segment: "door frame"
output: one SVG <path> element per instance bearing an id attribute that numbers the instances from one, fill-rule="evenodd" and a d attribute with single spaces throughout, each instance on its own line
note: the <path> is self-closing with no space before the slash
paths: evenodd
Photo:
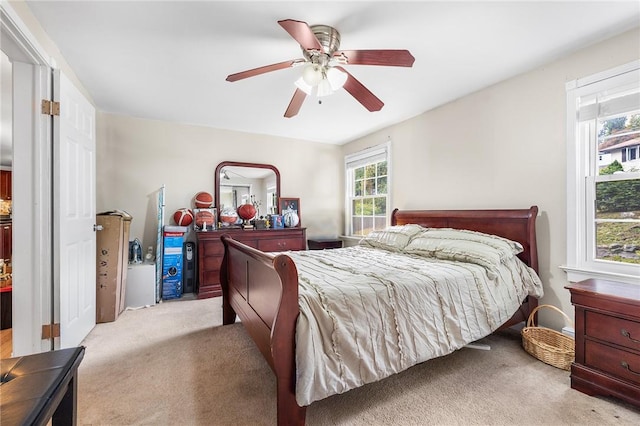
<path id="1" fill-rule="evenodd" d="M 12 62 L 14 68 L 13 77 L 14 103 L 13 116 L 13 192 L 12 200 L 13 220 L 13 281 L 20 284 L 13 287 L 13 357 L 51 350 L 55 347 L 52 339 L 42 339 L 42 326 L 53 322 L 53 307 L 52 204 L 52 118 L 38 111 L 42 99 L 51 99 L 51 74 L 54 62 L 40 45 L 22 20 L 8 2 L 0 1 L 1 48 Z"/>

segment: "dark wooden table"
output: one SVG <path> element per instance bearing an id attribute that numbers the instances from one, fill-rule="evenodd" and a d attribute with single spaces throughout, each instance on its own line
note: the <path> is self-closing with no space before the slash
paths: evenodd
<path id="1" fill-rule="evenodd" d="M 338 238 L 315 238 L 307 240 L 309 250 L 318 250 L 327 249 L 342 248 L 343 244 L 342 240 Z"/>

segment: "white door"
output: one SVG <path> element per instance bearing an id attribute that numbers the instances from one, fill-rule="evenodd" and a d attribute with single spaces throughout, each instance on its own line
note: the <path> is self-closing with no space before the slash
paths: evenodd
<path id="1" fill-rule="evenodd" d="M 54 99 L 60 101 L 60 115 L 54 119 L 54 224 L 54 247 L 55 265 L 54 295 L 59 294 L 59 311 L 60 337 L 59 348 L 78 346 L 95 325 L 96 311 L 96 239 L 94 227 L 95 221 L 95 155 L 96 151 L 95 128 L 95 109 L 61 72 L 57 70 L 54 73 Z"/>

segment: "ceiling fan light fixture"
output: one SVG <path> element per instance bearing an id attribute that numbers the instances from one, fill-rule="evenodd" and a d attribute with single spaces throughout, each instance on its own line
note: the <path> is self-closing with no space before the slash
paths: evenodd
<path id="1" fill-rule="evenodd" d="M 330 95 L 335 92 L 331 85 L 328 79 L 323 79 L 317 86 L 317 91 L 316 93 L 317 97 L 322 97 Z"/>
<path id="2" fill-rule="evenodd" d="M 342 88 L 348 79 L 348 75 L 338 69 L 332 67 L 327 70 L 326 75 L 326 79 L 330 85 L 332 91 L 336 91 Z"/>
<path id="3" fill-rule="evenodd" d="M 313 91 L 313 86 L 308 85 L 302 76 L 295 81 L 295 86 L 301 90 L 307 95 L 311 95 Z"/>
<path id="4" fill-rule="evenodd" d="M 322 67 L 318 64 L 312 63 L 308 63 L 303 69 L 302 74 L 302 78 L 306 84 L 312 87 L 316 86 L 322 81 L 323 77 L 323 72 Z"/>

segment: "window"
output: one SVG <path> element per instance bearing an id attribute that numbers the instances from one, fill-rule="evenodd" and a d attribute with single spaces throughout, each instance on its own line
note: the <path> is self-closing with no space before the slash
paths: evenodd
<path id="1" fill-rule="evenodd" d="M 640 272 L 640 164 L 637 160 L 640 141 L 640 60 L 630 64 L 587 78 L 567 83 L 567 141 L 568 145 L 567 182 L 567 265 L 563 267 L 567 272 L 571 282 L 589 278 L 601 278 L 638 283 Z"/>
<path id="2" fill-rule="evenodd" d="M 346 236 L 363 236 L 374 230 L 384 229 L 388 225 L 389 187 L 389 152 L 390 144 L 386 143 L 345 157 L 346 207 Z"/>

